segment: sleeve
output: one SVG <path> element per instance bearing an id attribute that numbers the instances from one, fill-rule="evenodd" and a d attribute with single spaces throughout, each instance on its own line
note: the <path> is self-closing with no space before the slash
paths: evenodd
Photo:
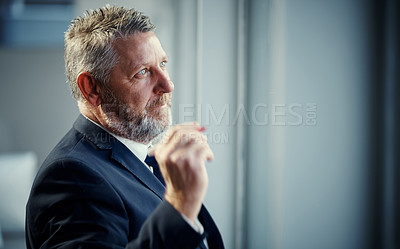
<path id="1" fill-rule="evenodd" d="M 140 238 L 129 243 L 126 248 L 129 249 L 165 248 L 172 248 L 183 249 L 196 248 L 201 242 L 205 238 L 205 234 L 201 234 L 196 231 L 183 219 L 181 214 L 170 205 L 167 201 L 163 201 L 144 224 L 140 232 L 139 237 Z"/>
<path id="2" fill-rule="evenodd" d="M 174 208 L 166 202 L 162 202 L 148 218 L 142 227 L 137 238 L 132 241 L 128 241 L 129 228 L 135 221 L 130 221 L 123 202 L 116 191 L 105 179 L 96 172 L 79 162 L 68 160 L 64 160 L 48 167 L 39 174 L 32 189 L 31 195 L 27 205 L 26 235 L 28 248 L 57 249 L 77 248 L 88 249 L 94 248 L 98 249 L 147 248 L 195 248 L 199 244 L 203 237 L 191 228 Z"/>

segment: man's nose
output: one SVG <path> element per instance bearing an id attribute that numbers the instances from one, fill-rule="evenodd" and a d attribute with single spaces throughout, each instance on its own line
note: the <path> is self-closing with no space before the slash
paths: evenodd
<path id="1" fill-rule="evenodd" d="M 158 75 L 156 84 L 154 88 L 154 92 L 157 94 L 160 94 L 172 92 L 174 89 L 174 85 L 172 81 L 170 80 L 169 75 L 167 71 L 160 71 Z"/>

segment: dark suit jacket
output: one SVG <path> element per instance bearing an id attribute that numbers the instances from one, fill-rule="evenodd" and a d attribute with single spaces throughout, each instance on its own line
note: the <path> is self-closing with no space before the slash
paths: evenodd
<path id="1" fill-rule="evenodd" d="M 130 150 L 108 133 L 80 115 L 72 128 L 49 155 L 41 167 L 34 182 L 27 206 L 26 221 L 26 232 L 27 248 L 94 248 L 98 249 L 105 248 L 202 248 L 202 240 L 206 235 L 209 248 L 223 248 L 223 243 L 219 232 L 212 218 L 203 206 L 198 217 L 205 230 L 205 234 L 201 235 L 192 229 L 169 203 L 163 200 L 164 192 L 164 187 L 161 183 Z"/>

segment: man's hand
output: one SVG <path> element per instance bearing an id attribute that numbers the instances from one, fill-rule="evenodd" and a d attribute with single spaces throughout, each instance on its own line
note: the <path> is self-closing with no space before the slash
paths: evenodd
<path id="1" fill-rule="evenodd" d="M 194 221 L 198 215 L 208 186 L 208 177 L 205 166 L 205 160 L 212 160 L 214 156 L 207 142 L 207 137 L 201 132 L 205 130 L 197 123 L 188 123 L 174 126 L 167 131 L 160 143 L 156 146 L 152 152 L 156 158 L 166 183 L 166 189 L 165 198 L 174 208 L 192 221 Z"/>

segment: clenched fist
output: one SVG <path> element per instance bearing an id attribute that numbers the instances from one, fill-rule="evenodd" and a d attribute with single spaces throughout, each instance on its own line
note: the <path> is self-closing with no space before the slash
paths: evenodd
<path id="1" fill-rule="evenodd" d="M 194 222 L 198 215 L 208 186 L 208 177 L 205 166 L 205 161 L 212 160 L 214 156 L 207 142 L 207 138 L 202 132 L 204 129 L 197 123 L 188 123 L 174 126 L 167 131 L 160 143 L 155 146 L 152 152 L 156 158 L 166 183 L 165 199 L 178 211 Z"/>

